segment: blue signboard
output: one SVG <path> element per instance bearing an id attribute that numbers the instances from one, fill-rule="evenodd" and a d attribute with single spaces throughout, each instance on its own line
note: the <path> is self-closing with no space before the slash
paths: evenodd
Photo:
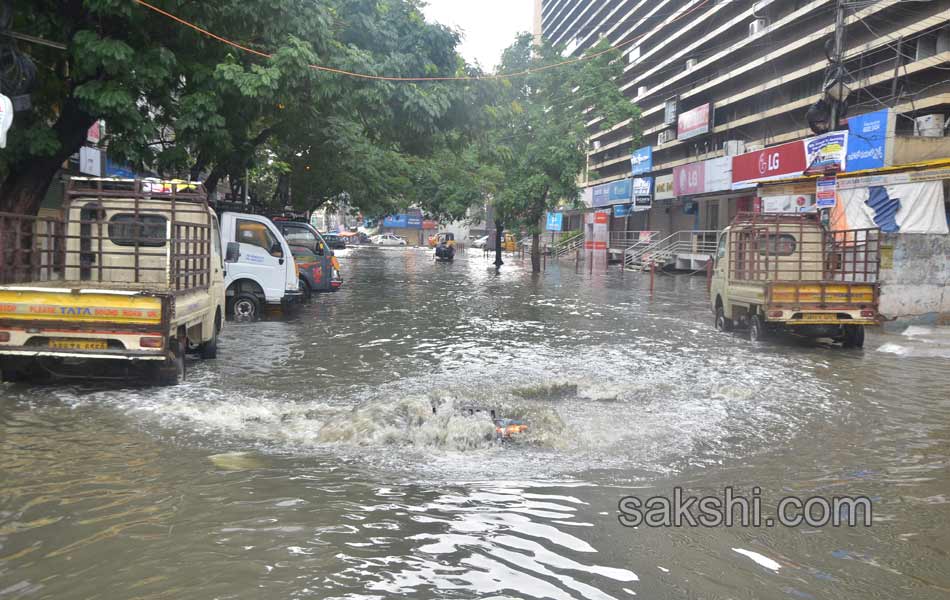
<path id="1" fill-rule="evenodd" d="M 632 153 L 631 160 L 631 171 L 633 175 L 637 175 L 649 172 L 653 170 L 653 161 L 652 146 L 648 146 L 646 147 L 637 149 Z"/>
<path id="2" fill-rule="evenodd" d="M 621 205 L 613 205 L 613 216 L 616 218 L 626 217 L 632 213 L 632 205 L 628 204 Z"/>
<path id="3" fill-rule="evenodd" d="M 109 177 L 126 178 L 130 179 L 135 178 L 136 175 L 134 170 L 128 165 L 120 164 L 113 162 L 110 158 L 106 158 L 105 176 Z"/>
<path id="4" fill-rule="evenodd" d="M 863 170 L 881 168 L 885 166 L 885 156 L 887 135 L 888 109 L 884 109 L 876 112 L 858 116 L 848 119 L 849 129 L 847 152 L 846 171 L 851 172 Z"/>
<path id="5" fill-rule="evenodd" d="M 546 216 L 546 231 L 558 232 L 562 231 L 563 225 L 563 213 L 557 212 L 548 212 Z"/>
<path id="6" fill-rule="evenodd" d="M 383 227 L 409 229 L 421 229 L 423 220 L 421 216 L 417 215 L 398 214 L 386 217 L 383 222 Z"/>
<path id="7" fill-rule="evenodd" d="M 632 198 L 632 182 L 629 178 L 611 183 L 609 189 L 609 203 L 619 203 L 624 202 L 628 203 Z"/>
<path id="8" fill-rule="evenodd" d="M 610 204 L 610 184 L 602 184 L 604 185 L 595 186 L 592 191 L 592 207 L 598 207 L 605 206 Z"/>

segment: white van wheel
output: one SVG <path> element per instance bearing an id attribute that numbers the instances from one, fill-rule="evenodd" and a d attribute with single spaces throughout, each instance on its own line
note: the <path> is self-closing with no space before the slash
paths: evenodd
<path id="1" fill-rule="evenodd" d="M 233 301 L 232 310 L 233 315 L 236 320 L 247 321 L 253 321 L 259 318 L 261 310 L 261 304 L 258 298 L 253 293 L 243 292 L 237 295 Z"/>

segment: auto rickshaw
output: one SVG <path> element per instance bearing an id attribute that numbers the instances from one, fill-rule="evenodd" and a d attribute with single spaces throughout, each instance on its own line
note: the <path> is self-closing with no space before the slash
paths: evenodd
<path id="1" fill-rule="evenodd" d="M 455 237 L 453 233 L 443 232 L 433 236 L 430 236 L 428 240 L 428 244 L 430 248 L 434 248 L 443 243 L 448 246 L 455 246 Z"/>
<path id="2" fill-rule="evenodd" d="M 517 249 L 517 240 L 515 236 L 511 233 L 506 232 L 503 239 L 502 248 L 504 251 L 514 253 Z"/>

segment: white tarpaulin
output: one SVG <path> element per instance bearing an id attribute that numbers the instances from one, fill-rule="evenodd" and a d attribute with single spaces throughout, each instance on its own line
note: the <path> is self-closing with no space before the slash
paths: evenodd
<path id="1" fill-rule="evenodd" d="M 837 204 L 832 214 L 832 227 L 836 230 L 858 229 L 878 227 L 885 233 L 913 233 L 948 234 L 948 228 L 942 181 L 923 182 L 839 190 Z"/>

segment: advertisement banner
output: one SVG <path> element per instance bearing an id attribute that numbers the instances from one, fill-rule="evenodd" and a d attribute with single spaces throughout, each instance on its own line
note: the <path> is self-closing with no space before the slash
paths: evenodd
<path id="1" fill-rule="evenodd" d="M 879 111 L 854 117 L 848 119 L 849 133 L 847 146 L 846 171 L 850 172 L 881 168 L 885 166 L 885 159 L 887 144 L 887 136 L 889 109 L 884 109 Z"/>
<path id="2" fill-rule="evenodd" d="M 665 200 L 675 198 L 674 187 L 674 178 L 672 174 L 655 177 L 654 186 L 654 200 Z"/>
<path id="3" fill-rule="evenodd" d="M 633 210 L 638 212 L 643 211 L 649 210 L 652 206 L 652 196 L 636 196 L 633 206 Z"/>
<path id="4" fill-rule="evenodd" d="M 779 196 L 769 196 L 761 198 L 761 211 L 768 213 L 784 213 L 813 212 L 815 209 L 815 201 L 814 196 L 808 195 L 781 195 Z"/>
<path id="5" fill-rule="evenodd" d="M 609 186 L 608 199 L 610 203 L 629 202 L 632 197 L 632 183 L 630 178 L 612 182 Z"/>
<path id="6" fill-rule="evenodd" d="M 599 207 L 609 205 L 610 201 L 609 197 L 610 195 L 610 184 L 602 184 L 594 187 L 592 191 L 592 198 L 591 207 Z"/>
<path id="7" fill-rule="evenodd" d="M 704 185 L 706 193 L 731 190 L 732 182 L 732 156 L 725 156 L 705 161 L 704 168 Z"/>
<path id="8" fill-rule="evenodd" d="M 548 212 L 546 216 L 546 231 L 558 232 L 562 231 L 563 225 L 563 213 L 557 212 Z"/>
<path id="9" fill-rule="evenodd" d="M 383 227 L 409 229 L 423 229 L 423 220 L 421 216 L 417 215 L 398 214 L 396 215 L 392 215 L 384 218 Z"/>
<path id="10" fill-rule="evenodd" d="M 632 193 L 634 197 L 645 196 L 652 196 L 652 178 L 649 177 L 645 178 L 633 178 Z"/>
<path id="11" fill-rule="evenodd" d="M 623 205 L 613 205 L 613 216 L 616 218 L 621 218 L 626 217 L 630 215 L 632 211 L 632 205 L 628 204 Z"/>
<path id="12" fill-rule="evenodd" d="M 676 197 L 700 194 L 705 191 L 705 162 L 696 162 L 674 167 L 673 178 L 674 193 Z"/>
<path id="13" fill-rule="evenodd" d="M 834 175 L 827 177 L 821 177 L 817 180 L 816 189 L 816 205 L 819 209 L 826 208 L 832 208 L 836 205 L 837 179 Z"/>
<path id="14" fill-rule="evenodd" d="M 650 172 L 653 168 L 653 157 L 651 145 L 646 147 L 637 149 L 632 153 L 631 160 L 631 171 L 632 175 L 637 175 Z"/>
<path id="15" fill-rule="evenodd" d="M 805 140 L 806 162 L 808 166 L 805 172 L 811 174 L 825 174 L 838 173 L 844 171 L 846 164 L 846 151 L 848 143 L 848 132 L 831 132 Z"/>
<path id="16" fill-rule="evenodd" d="M 709 133 L 712 125 L 712 105 L 708 103 L 682 113 L 678 116 L 677 127 L 677 135 L 678 139 L 683 140 Z"/>
<path id="17" fill-rule="evenodd" d="M 805 152 L 805 145 L 801 140 L 747 153 L 733 157 L 732 189 L 743 189 L 755 187 L 757 181 L 775 180 L 802 176 L 807 164 Z"/>

